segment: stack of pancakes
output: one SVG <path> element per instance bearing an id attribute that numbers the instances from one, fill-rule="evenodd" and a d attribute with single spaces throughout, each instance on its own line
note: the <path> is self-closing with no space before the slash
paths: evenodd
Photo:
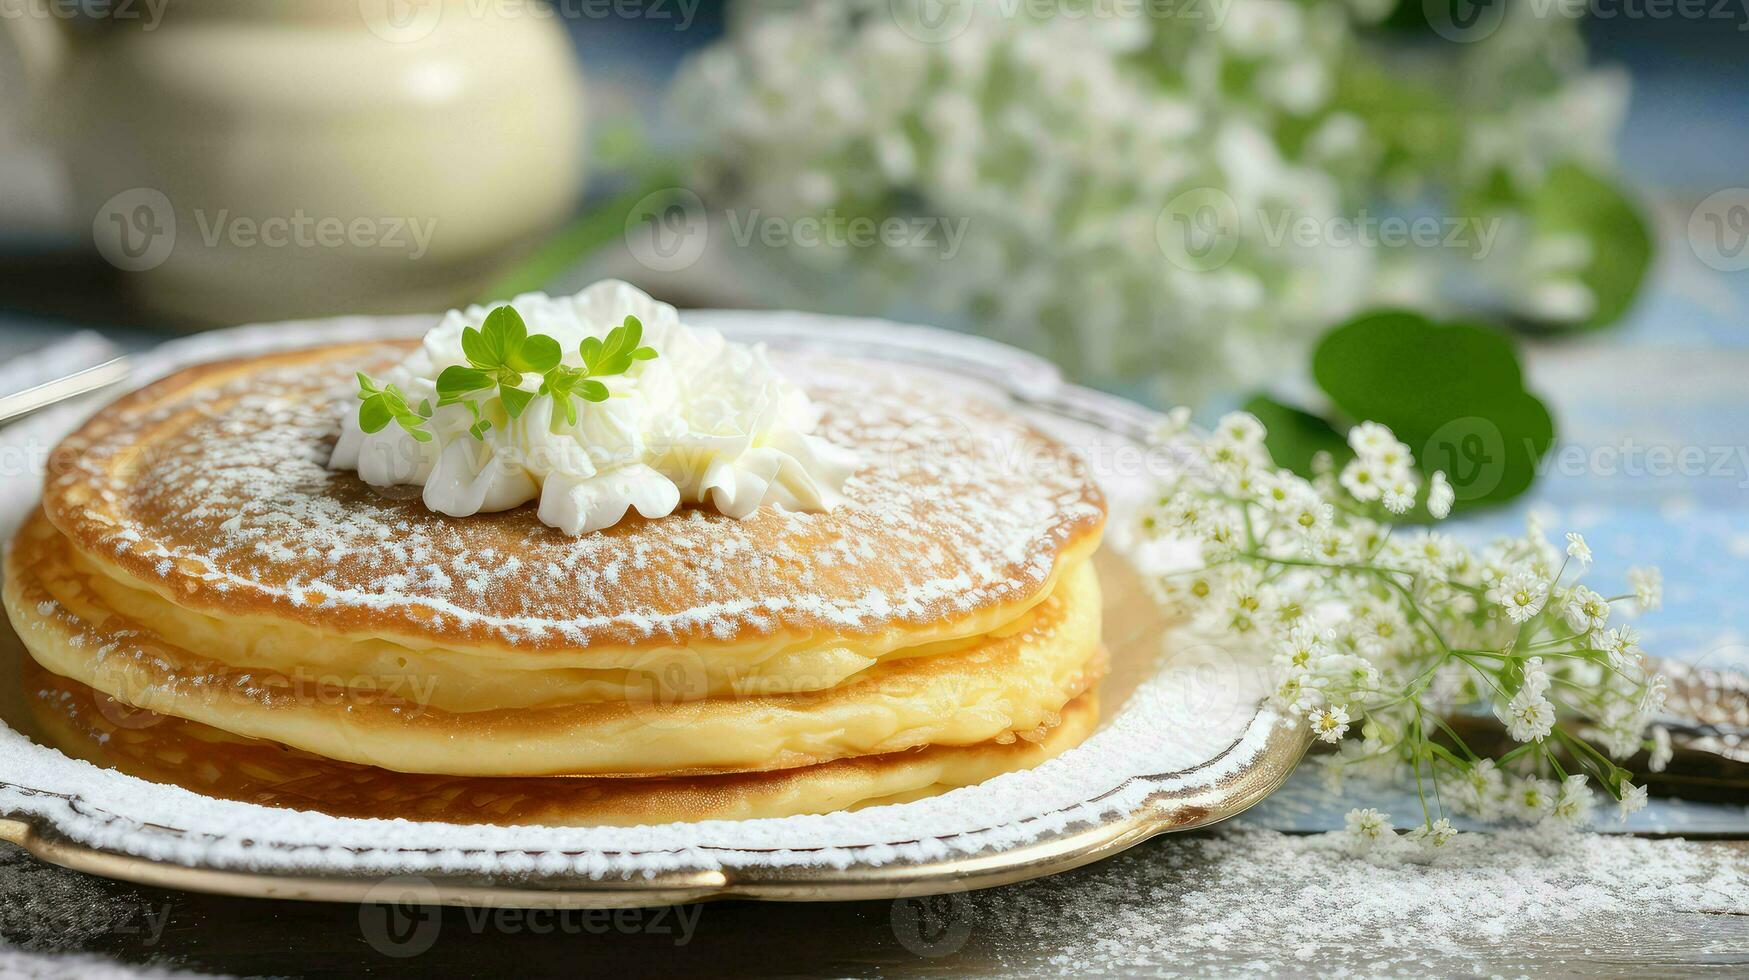
<path id="1" fill-rule="evenodd" d="M 1082 741 L 1097 720 L 1094 686 L 1103 672 L 1099 589 L 1090 560 L 1104 523 L 1104 501 L 1075 456 L 1009 413 L 865 366 L 809 360 L 798 377 L 824 411 L 821 434 L 862 456 L 843 505 L 825 514 L 763 509 L 742 521 L 697 508 L 571 538 L 539 522 L 531 507 L 458 519 L 427 511 L 413 489 L 381 490 L 325 466 L 358 371 L 378 372 L 406 355 L 408 344 L 350 344 L 205 365 L 163 379 L 106 408 L 54 451 L 42 506 L 16 535 L 6 560 L 5 604 L 35 662 L 26 673 L 41 725 L 61 749 L 98 763 L 217 796 L 350 815 L 470 821 L 617 824 L 790 815 L 910 800 L 1034 764 Z"/>

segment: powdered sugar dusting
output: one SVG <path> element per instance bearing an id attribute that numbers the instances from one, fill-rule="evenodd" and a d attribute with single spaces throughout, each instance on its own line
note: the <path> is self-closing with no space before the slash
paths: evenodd
<path id="1" fill-rule="evenodd" d="M 1445 846 L 1431 863 L 1369 863 L 1346 854 L 1341 834 L 1293 837 L 1265 831 L 1247 831 L 1147 848 L 1115 859 L 1093 874 L 971 894 L 961 912 L 998 957 L 1017 949 L 1057 948 L 1051 963 L 1070 975 L 1111 975 L 1146 969 L 1149 975 L 1274 974 L 1290 971 L 1332 976 L 1338 969 L 1361 976 L 1517 973 L 1534 963 L 1512 960 L 1502 944 L 1524 955 L 1538 936 L 1570 935 L 1601 952 L 1622 939 L 1649 940 L 1660 934 L 1652 915 L 1680 911 L 1749 916 L 1749 854 L 1728 858 L 1688 843 L 1576 834 L 1552 842 L 1526 832 L 1463 835 Z"/>
<path id="2" fill-rule="evenodd" d="M 728 641 L 783 632 L 874 632 L 896 623 L 927 624 L 1036 595 L 1050 580 L 1060 551 L 1104 521 L 1102 497 L 1076 458 L 1012 416 L 978 402 L 905 384 L 896 372 L 808 358 L 784 361 L 826 410 L 820 434 L 869 460 L 845 488 L 846 502 L 828 514 L 765 509 L 742 521 L 697 508 L 573 538 L 545 527 L 529 509 L 459 520 L 432 513 L 400 487 L 384 492 L 325 466 L 342 414 L 354 404 L 351 377 L 403 356 L 401 347 L 339 348 L 180 385 L 176 377 L 106 413 L 62 444 L 45 501 L 52 519 L 77 542 L 190 603 L 246 613 L 259 605 L 327 627 L 380 629 L 436 638 L 460 635 L 536 647 L 584 647 L 597 643 Z"/>

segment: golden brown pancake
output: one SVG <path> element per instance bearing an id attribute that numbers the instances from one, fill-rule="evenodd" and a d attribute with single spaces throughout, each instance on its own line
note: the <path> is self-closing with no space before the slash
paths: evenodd
<path id="1" fill-rule="evenodd" d="M 1063 704 L 1087 690 L 1105 671 L 1098 649 L 1100 596 L 1091 562 L 1077 562 L 1048 597 L 978 642 L 947 652 L 891 659 L 831 688 L 790 694 L 684 699 L 647 687 L 615 700 L 452 712 L 421 699 L 426 692 L 413 682 L 400 689 L 359 689 L 342 677 L 235 666 L 214 659 L 114 608 L 97 577 L 70 564 L 68 542 L 39 513 L 22 528 L 9 554 L 4 597 L 16 630 L 41 665 L 144 708 L 184 717 L 249 737 L 270 739 L 330 758 L 403 771 L 468 775 L 653 775 L 785 768 L 927 745 L 970 745 L 1050 724 Z M 233 631 L 246 635 L 254 624 L 232 623 Z"/>
<path id="2" fill-rule="evenodd" d="M 53 453 L 43 502 L 49 518 L 83 553 L 184 606 L 230 617 L 273 616 L 340 634 L 392 635 L 416 646 L 480 645 L 522 659 L 547 651 L 595 650 L 598 662 L 663 644 L 751 657 L 770 648 L 853 638 L 877 651 L 980 631 L 1041 595 L 1066 550 L 1095 541 L 1104 521 L 1103 498 L 1076 456 L 1017 418 L 973 400 L 856 384 L 856 371 L 807 387 L 825 410 L 821 435 L 864 452 L 866 464 L 847 488 L 848 504 L 823 515 L 765 509 L 743 521 L 695 508 L 653 521 L 632 517 L 601 532 L 571 538 L 539 522 L 533 506 L 484 517 L 452 518 L 426 510 L 414 494 L 382 492 L 326 465 L 342 411 L 355 404 L 354 371 L 383 371 L 412 345 L 379 343 L 325 347 L 190 368 L 124 397 L 70 436 Z"/>
<path id="3" fill-rule="evenodd" d="M 397 818 L 463 823 L 571 825 L 629 825 L 715 819 L 745 819 L 838 811 L 913 800 L 1039 764 L 1084 741 L 1098 720 L 1097 695 L 1086 694 L 1064 707 L 1060 723 L 1000 740 L 964 747 L 929 747 L 802 768 L 730 775 L 643 779 L 462 777 L 400 773 L 326 759 L 267 741 L 246 739 L 190 721 L 131 708 L 76 682 L 31 666 L 26 673 L 33 716 L 56 747 L 74 757 L 151 781 L 174 784 L 212 797 L 360 818 Z"/>
<path id="4" fill-rule="evenodd" d="M 553 812 L 627 823 L 635 801 L 694 801 L 701 790 L 763 802 L 712 804 L 722 814 L 811 812 L 926 793 L 933 787 L 1026 765 L 1079 740 L 1091 724 L 1090 689 L 1102 674 L 1099 588 L 1090 560 L 1104 524 L 1104 501 L 1077 457 L 1020 419 L 981 402 L 843 362 L 795 361 L 799 379 L 823 411 L 821 434 L 863 458 L 839 508 L 820 514 L 765 508 L 741 521 L 696 508 L 572 538 L 539 522 L 532 507 L 457 519 L 432 512 L 407 487 L 385 492 L 326 466 L 342 413 L 355 410 L 353 372 L 375 372 L 405 356 L 406 343 L 331 346 L 189 368 L 123 398 L 65 440 L 53 455 L 42 508 L 20 531 L 6 557 L 5 606 L 33 658 L 68 683 L 179 719 L 164 731 L 219 733 L 236 743 L 320 761 L 353 779 L 471 779 L 556 778 L 582 786 L 613 776 L 630 786 L 672 783 L 665 791 L 591 791 L 623 809 L 567 803 Z"/>

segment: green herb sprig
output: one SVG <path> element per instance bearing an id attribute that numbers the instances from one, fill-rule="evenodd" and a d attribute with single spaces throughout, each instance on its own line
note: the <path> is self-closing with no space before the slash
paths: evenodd
<path id="1" fill-rule="evenodd" d="M 605 338 L 585 337 L 580 344 L 579 351 L 583 364 L 580 368 L 557 367 L 546 374 L 538 393 L 549 395 L 555 400 L 556 418 L 562 415 L 567 425 L 576 423 L 576 411 L 573 396 L 594 402 L 605 401 L 609 394 L 607 387 L 596 378 L 624 374 L 637 361 L 654 359 L 658 353 L 652 348 L 641 345 L 642 326 L 637 317 L 628 315 L 622 325 L 611 330 Z"/>
<path id="2" fill-rule="evenodd" d="M 554 426 L 577 422 L 575 399 L 602 403 L 611 394 L 601 378 L 624 374 L 637 362 L 657 358 L 655 349 L 642 345 L 642 323 L 630 314 L 604 338 L 588 337 L 579 344 L 580 368 L 562 365 L 562 349 L 554 337 L 529 333 L 523 318 L 508 304 L 491 310 L 480 328 L 464 328 L 461 345 L 469 364 L 446 367 L 436 380 L 437 406 L 463 404 L 474 419 L 468 432 L 481 441 L 492 427 L 497 407 L 510 419 L 518 418 L 536 395 L 549 395 L 555 402 Z M 383 386 L 359 372 L 359 423 L 365 433 L 376 433 L 394 421 L 421 443 L 433 438 L 426 424 L 435 411 L 428 399 L 416 408 L 409 407 L 405 395 L 393 384 Z M 525 374 L 541 374 L 539 390 L 532 392 L 520 387 Z"/>
<path id="3" fill-rule="evenodd" d="M 374 433 L 383 429 L 393 420 L 419 442 L 429 442 L 433 435 L 423 427 L 433 412 L 428 400 L 422 401 L 417 410 L 409 407 L 403 392 L 394 383 L 379 387 L 373 380 L 360 371 L 357 375 L 359 397 L 362 401 L 359 411 L 359 423 L 365 432 Z"/>

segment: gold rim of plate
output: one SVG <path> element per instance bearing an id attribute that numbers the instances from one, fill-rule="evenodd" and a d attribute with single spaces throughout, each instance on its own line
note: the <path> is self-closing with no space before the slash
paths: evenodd
<path id="1" fill-rule="evenodd" d="M 245 897 L 342 902 L 382 901 L 381 884 L 390 880 L 402 883 L 422 905 L 552 908 L 612 908 L 668 905 L 737 898 L 770 901 L 832 901 L 877 900 L 987 888 L 1059 873 L 1098 861 L 1158 835 L 1206 827 L 1237 815 L 1273 792 L 1293 770 L 1310 744 L 1303 730 L 1279 726 L 1259 714 L 1251 723 L 1271 725 L 1266 743 L 1253 762 L 1224 780 L 1180 792 L 1163 792 L 1121 818 L 1004 850 L 931 862 L 846 867 L 752 867 L 707 871 L 665 872 L 630 881 L 609 881 L 564 875 L 505 880 L 485 876 L 428 874 L 387 876 L 331 873 L 304 875 L 195 867 L 157 861 L 98 848 L 70 840 L 36 818 L 0 817 L 0 838 L 23 847 L 37 858 L 69 869 L 149 886 Z"/>
<path id="2" fill-rule="evenodd" d="M 735 898 L 774 901 L 838 901 L 886 899 L 988 888 L 1049 875 L 1089 864 L 1158 835 L 1206 827 L 1240 814 L 1281 786 L 1311 744 L 1303 726 L 1283 726 L 1259 703 L 1230 745 L 1201 763 L 1179 772 L 1134 776 L 1106 795 L 1114 795 L 1136 784 L 1171 780 L 1133 810 L 1081 828 L 1051 834 L 1022 845 L 930 861 L 832 867 L 752 865 L 719 869 L 660 872 L 623 881 L 568 874 L 520 875 L 273 872 L 184 865 L 87 845 L 62 834 L 46 817 L 0 814 L 0 839 L 18 845 L 41 860 L 78 871 L 150 886 L 245 897 L 344 902 L 398 901 L 429 905 L 565 908 L 610 908 L 666 905 Z M 822 337 L 817 324 L 831 318 L 711 313 L 711 324 L 740 339 L 765 341 L 774 346 L 915 363 L 956 373 L 1007 392 L 1019 407 L 1137 441 L 1160 421 L 1157 414 L 1132 402 L 1064 383 L 1050 363 L 997 343 L 932 329 L 871 321 L 838 321 L 830 338 Z M 1219 764 L 1246 745 L 1259 745 L 1248 763 L 1225 770 Z M 238 336 L 270 330 L 296 336 L 283 324 L 221 332 Z M 1158 637 L 1160 619 L 1130 624 L 1135 633 Z M 53 793 L 86 812 L 104 810 L 83 799 Z M 0 785 L 33 796 L 44 791 L 0 780 Z M 406 332 L 422 330 L 427 318 L 406 318 Z M 1115 716 L 1125 698 L 1116 698 L 1107 709 Z M 169 835 L 175 828 L 151 828 Z"/>

